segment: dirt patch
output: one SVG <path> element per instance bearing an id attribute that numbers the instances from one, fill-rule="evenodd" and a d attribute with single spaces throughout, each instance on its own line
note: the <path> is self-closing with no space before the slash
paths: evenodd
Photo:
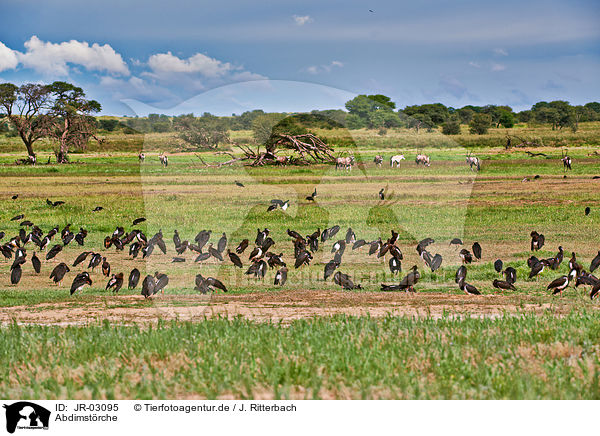
<path id="1" fill-rule="evenodd" d="M 96 301 L 82 303 L 75 306 L 71 303 L 55 303 L 0 308 L 0 322 L 4 324 L 14 322 L 26 324 L 69 325 L 83 325 L 104 320 L 125 324 L 142 323 L 154 323 L 160 320 L 202 321 L 207 318 L 221 317 L 231 319 L 237 317 L 263 322 L 267 321 L 288 323 L 294 320 L 341 314 L 356 316 L 382 317 L 386 315 L 439 318 L 445 316 L 497 317 L 507 313 L 539 313 L 549 310 L 562 313 L 560 306 L 530 301 L 521 296 L 493 295 L 472 296 L 437 293 L 414 294 L 373 292 L 363 293 L 336 291 L 282 291 L 278 292 L 260 292 L 248 294 L 203 296 L 199 295 L 179 296 L 162 295 L 149 302 L 144 302 L 142 297 L 130 296 L 100 298 Z"/>

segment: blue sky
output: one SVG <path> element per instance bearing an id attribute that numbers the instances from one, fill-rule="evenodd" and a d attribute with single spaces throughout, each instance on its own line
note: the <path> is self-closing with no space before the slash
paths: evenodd
<path id="1" fill-rule="evenodd" d="M 66 0 L 47 2 L 23 0 L 0 0 L 2 23 L 0 30 L 0 81 L 21 82 L 67 80 L 84 87 L 88 95 L 100 101 L 106 114 L 205 112 L 227 114 L 253 108 L 288 111 L 343 107 L 344 98 L 359 93 L 382 93 L 390 96 L 399 106 L 435 102 L 457 107 L 469 104 L 508 104 L 520 111 L 541 100 L 564 99 L 576 104 L 600 100 L 600 3 L 596 1 L 453 1 L 388 2 L 380 0 L 344 1 L 235 1 L 207 2 L 172 0 L 168 2 L 117 1 L 89 2 Z"/>

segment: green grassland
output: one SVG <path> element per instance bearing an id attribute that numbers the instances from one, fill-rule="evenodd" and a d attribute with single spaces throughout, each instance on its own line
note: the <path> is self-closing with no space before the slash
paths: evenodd
<path id="1" fill-rule="evenodd" d="M 351 131 L 353 141 L 335 151 L 354 153 L 360 164 L 351 171 L 335 171 L 331 165 L 292 167 L 205 166 L 194 152 L 182 152 L 173 134 L 111 135 L 101 148 L 94 144 L 84 153 L 72 153 L 70 165 L 45 164 L 53 145 L 41 143 L 37 167 L 15 165 L 24 152 L 14 138 L 0 140 L 0 230 L 12 237 L 21 226 L 10 218 L 22 213 L 45 231 L 56 225 L 89 230 L 85 248 L 71 244 L 52 261 L 44 262 L 39 276 L 26 263 L 20 284 L 10 285 L 10 262 L 0 258 L 0 317 L 3 321 L 0 348 L 4 372 L 0 380 L 0 397 L 100 398 L 223 397 L 376 398 L 593 398 L 599 397 L 598 301 L 589 301 L 589 289 L 568 289 L 562 298 L 549 295 L 547 283 L 568 271 L 565 261 L 558 271 L 544 271 L 538 279 L 528 280 L 529 232 L 534 229 L 546 235 L 546 248 L 535 255 L 550 258 L 562 244 L 567 260 L 572 250 L 586 269 L 600 247 L 600 179 L 600 158 L 597 154 L 600 123 L 585 123 L 578 133 L 539 128 L 515 134 L 541 139 L 546 146 L 530 150 L 548 155 L 531 159 L 519 148 L 507 151 L 500 145 L 506 131 L 493 129 L 481 137 L 464 132 L 456 138 L 428 132 L 389 131 L 384 137 L 368 131 Z M 195 254 L 185 252 L 186 262 L 174 264 L 173 231 L 177 228 L 182 240 L 192 240 L 201 229 L 211 229 L 213 244 L 226 231 L 232 249 L 244 238 L 254 240 L 257 228 L 268 227 L 276 243 L 273 249 L 291 265 L 293 247 L 285 231 L 291 228 L 305 235 L 338 224 L 341 233 L 321 246 L 310 266 L 290 271 L 284 290 L 273 285 L 273 269 L 262 282 L 250 278 L 228 261 L 194 263 Z M 389 295 L 381 313 L 404 307 L 429 313 L 433 299 L 444 298 L 443 315 L 361 317 L 343 316 L 381 296 L 380 283 L 395 283 L 385 260 L 367 255 L 367 249 L 347 250 L 340 270 L 364 286 L 362 290 L 343 291 L 330 280 L 323 281 L 323 265 L 332 258 L 331 247 L 349 226 L 364 240 L 387 239 L 392 229 L 400 232 L 399 245 L 404 255 L 403 273 L 416 264 L 422 275 L 415 296 Z M 61 287 L 51 284 L 48 274 L 59 261 L 70 264 L 82 250 L 95 250 L 106 256 L 114 272 L 128 273 L 135 266 L 144 273 L 165 272 L 171 279 L 165 295 L 146 302 L 137 290 L 122 289 L 117 297 L 104 290 L 108 278 L 92 272 L 93 285 L 72 298 L 68 291 L 73 276 L 88 265 L 74 267 Z M 165 256 L 157 250 L 148 260 L 130 259 L 126 252 L 103 249 L 101 241 L 119 225 L 131 231 L 133 219 L 142 216 L 148 219 L 138 227 L 150 236 L 161 229 L 169 249 Z M 157 321 L 160 314 L 149 323 L 141 316 L 168 299 L 170 305 L 231 305 L 228 319 L 200 318 L 198 323 Z M 483 297 L 466 296 L 454 283 L 454 274 L 460 263 L 457 250 L 448 243 L 454 237 L 462 238 L 467 249 L 477 240 L 483 247 L 483 258 L 468 267 L 468 281 L 479 288 Z M 232 309 L 235 302 L 245 298 L 247 311 L 260 306 L 251 298 L 272 298 L 260 307 L 285 307 L 286 313 L 277 319 L 305 311 L 300 320 L 278 323 L 252 321 Z M 490 282 L 498 276 L 492 264 L 498 257 L 518 271 L 517 291 L 496 296 Z M 199 273 L 220 278 L 230 290 L 211 301 L 197 301 L 193 277 Z M 427 236 L 437 240 L 428 249 L 445 257 L 441 270 L 431 274 L 415 251 L 416 242 Z M 399 153 L 407 156 L 400 169 L 374 167 L 373 156 Z M 63 324 L 43 317 L 57 308 L 71 314 L 69 327 L 13 324 Z M 483 162 L 481 172 L 473 173 L 465 163 L 466 144 Z M 290 199 L 288 211 L 266 212 L 271 198 Z M 416 167 L 413 156 L 418 150 L 432 155 L 431 168 Z M 560 147 L 568 147 L 574 171 L 563 172 Z M 127 319 L 97 323 L 118 309 L 131 313 Z M 202 151 L 202 158 L 213 165 L 230 157 Z M 169 151 L 169 167 L 159 166 L 158 151 Z M 333 145 L 348 132 L 325 131 Z M 314 317 L 310 314 L 332 307 L 332 317 Z M 46 205 L 46 198 L 67 202 L 55 209 Z M 245 141 L 250 132 L 233 132 L 234 141 Z M 304 199 L 316 188 L 319 193 L 314 204 Z M 308 296 L 305 301 L 287 301 L 295 293 Z M 147 153 L 146 163 L 140 164 L 136 154 L 141 150 Z M 92 307 L 96 317 L 77 315 Z M 381 201 L 376 193 L 386 187 L 386 199 Z M 583 214 L 586 205 L 593 209 L 588 217 Z M 248 266 L 248 250 L 241 260 Z"/>
<path id="2" fill-rule="evenodd" d="M 598 312 L 581 312 L 564 316 L 507 316 L 495 319 L 454 318 L 446 317 L 439 320 L 386 317 L 381 319 L 336 317 L 297 321 L 286 327 L 270 323 L 253 323 L 240 318 L 233 320 L 209 320 L 199 323 L 171 323 L 145 329 L 134 326 L 92 325 L 84 328 L 10 325 L 3 329 L 1 353 L 3 363 L 0 380 L 0 396 L 7 398 L 72 398 L 76 399 L 153 398 L 267 398 L 506 399 L 524 398 L 598 399 L 600 395 L 599 362 L 600 318 Z"/>

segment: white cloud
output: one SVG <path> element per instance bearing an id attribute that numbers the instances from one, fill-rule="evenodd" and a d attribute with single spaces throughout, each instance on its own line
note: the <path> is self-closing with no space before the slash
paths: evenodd
<path id="1" fill-rule="evenodd" d="M 343 67 L 344 65 L 342 62 L 335 60 L 328 64 L 316 66 L 316 65 L 306 67 L 304 70 L 310 74 L 312 74 L 329 73 L 334 67 L 339 68 Z"/>
<path id="2" fill-rule="evenodd" d="M 143 79 L 133 76 L 126 80 L 116 78 L 109 76 L 103 76 L 100 80 L 100 85 L 104 87 L 113 88 L 122 87 L 126 86 L 132 88 L 137 92 L 147 93 L 151 89 L 148 85 Z"/>
<path id="3" fill-rule="evenodd" d="M 151 56 L 148 61 L 149 66 L 153 72 L 159 75 L 166 75 L 176 73 L 198 74 L 212 78 L 221 76 L 234 68 L 230 64 L 222 62 L 218 60 L 199 53 L 196 54 L 186 59 L 182 59 L 174 55 L 170 52 L 156 54 Z"/>
<path id="4" fill-rule="evenodd" d="M 506 50 L 501 48 L 496 48 L 493 50 L 496 55 L 504 56 L 508 56 L 508 54 Z"/>
<path id="5" fill-rule="evenodd" d="M 293 18 L 296 24 L 296 25 L 301 26 L 306 25 L 304 24 L 310 23 L 314 21 L 313 18 L 308 15 L 304 16 L 302 16 L 294 15 Z"/>
<path id="6" fill-rule="evenodd" d="M 176 96 L 168 89 L 139 77 L 132 76 L 127 79 L 118 78 L 111 76 L 104 76 L 100 78 L 99 86 L 104 92 L 109 91 L 113 99 L 118 100 L 126 98 L 134 98 L 152 101 L 177 101 Z"/>
<path id="7" fill-rule="evenodd" d="M 492 63 L 491 67 L 491 71 L 495 72 L 502 71 L 506 70 L 506 66 L 502 64 L 494 63 Z"/>
<path id="8" fill-rule="evenodd" d="M 234 82 L 242 82 L 249 81 L 264 80 L 268 79 L 267 77 L 256 73 L 254 73 L 247 71 L 243 71 L 241 72 L 237 72 L 231 75 L 231 81 Z"/>
<path id="9" fill-rule="evenodd" d="M 481 65 L 477 62 L 474 61 L 470 61 L 469 64 L 472 67 L 477 68 L 481 68 Z"/>
<path id="10" fill-rule="evenodd" d="M 2 71 L 16 68 L 18 64 L 18 60 L 16 52 L 9 48 L 0 41 L 0 71 Z"/>
<path id="11" fill-rule="evenodd" d="M 65 76 L 69 74 L 69 64 L 81 66 L 90 71 L 100 71 L 115 74 L 129 75 L 129 71 L 127 66 L 120 55 L 108 44 L 100 45 L 95 43 L 90 46 L 87 42 L 73 40 L 59 43 L 44 42 L 34 35 L 25 44 L 25 53 L 16 52 L 19 61 L 24 67 L 33 69 L 43 74 Z"/>

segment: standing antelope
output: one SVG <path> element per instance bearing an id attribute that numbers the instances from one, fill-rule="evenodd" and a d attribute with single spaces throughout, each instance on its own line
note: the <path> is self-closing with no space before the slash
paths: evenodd
<path id="1" fill-rule="evenodd" d="M 139 153 L 138 157 L 139 161 L 140 162 L 144 162 L 145 160 L 145 154 L 143 153 Z"/>
<path id="2" fill-rule="evenodd" d="M 168 159 L 167 155 L 164 152 L 159 155 L 159 157 L 160 161 L 163 166 L 166 167 L 168 166 Z"/>
<path id="3" fill-rule="evenodd" d="M 377 167 L 381 167 L 383 162 L 383 156 L 379 155 L 376 155 L 373 162 L 374 162 Z"/>
<path id="4" fill-rule="evenodd" d="M 572 162 L 571 158 L 568 156 L 566 151 L 563 151 L 561 160 L 563 163 L 563 170 L 572 170 L 571 164 Z"/>
<path id="5" fill-rule="evenodd" d="M 469 166 L 470 164 L 470 168 L 473 172 L 474 166 L 478 172 L 480 169 L 480 161 L 478 157 L 474 156 L 472 156 L 469 151 L 466 157 L 466 162 Z"/>
<path id="6" fill-rule="evenodd" d="M 429 167 L 430 165 L 430 160 L 429 156 L 422 154 L 418 154 L 416 157 L 415 161 L 417 165 L 422 164 L 425 166 Z"/>
<path id="7" fill-rule="evenodd" d="M 348 157 L 338 157 L 336 160 L 336 170 L 340 169 L 351 170 L 353 165 L 354 165 L 354 156 L 350 156 Z"/>
<path id="8" fill-rule="evenodd" d="M 401 161 L 404 160 L 405 160 L 405 158 L 403 154 L 399 154 L 401 155 L 395 155 L 390 158 L 390 166 L 393 167 L 395 163 L 397 168 L 398 167 L 399 167 Z"/>

